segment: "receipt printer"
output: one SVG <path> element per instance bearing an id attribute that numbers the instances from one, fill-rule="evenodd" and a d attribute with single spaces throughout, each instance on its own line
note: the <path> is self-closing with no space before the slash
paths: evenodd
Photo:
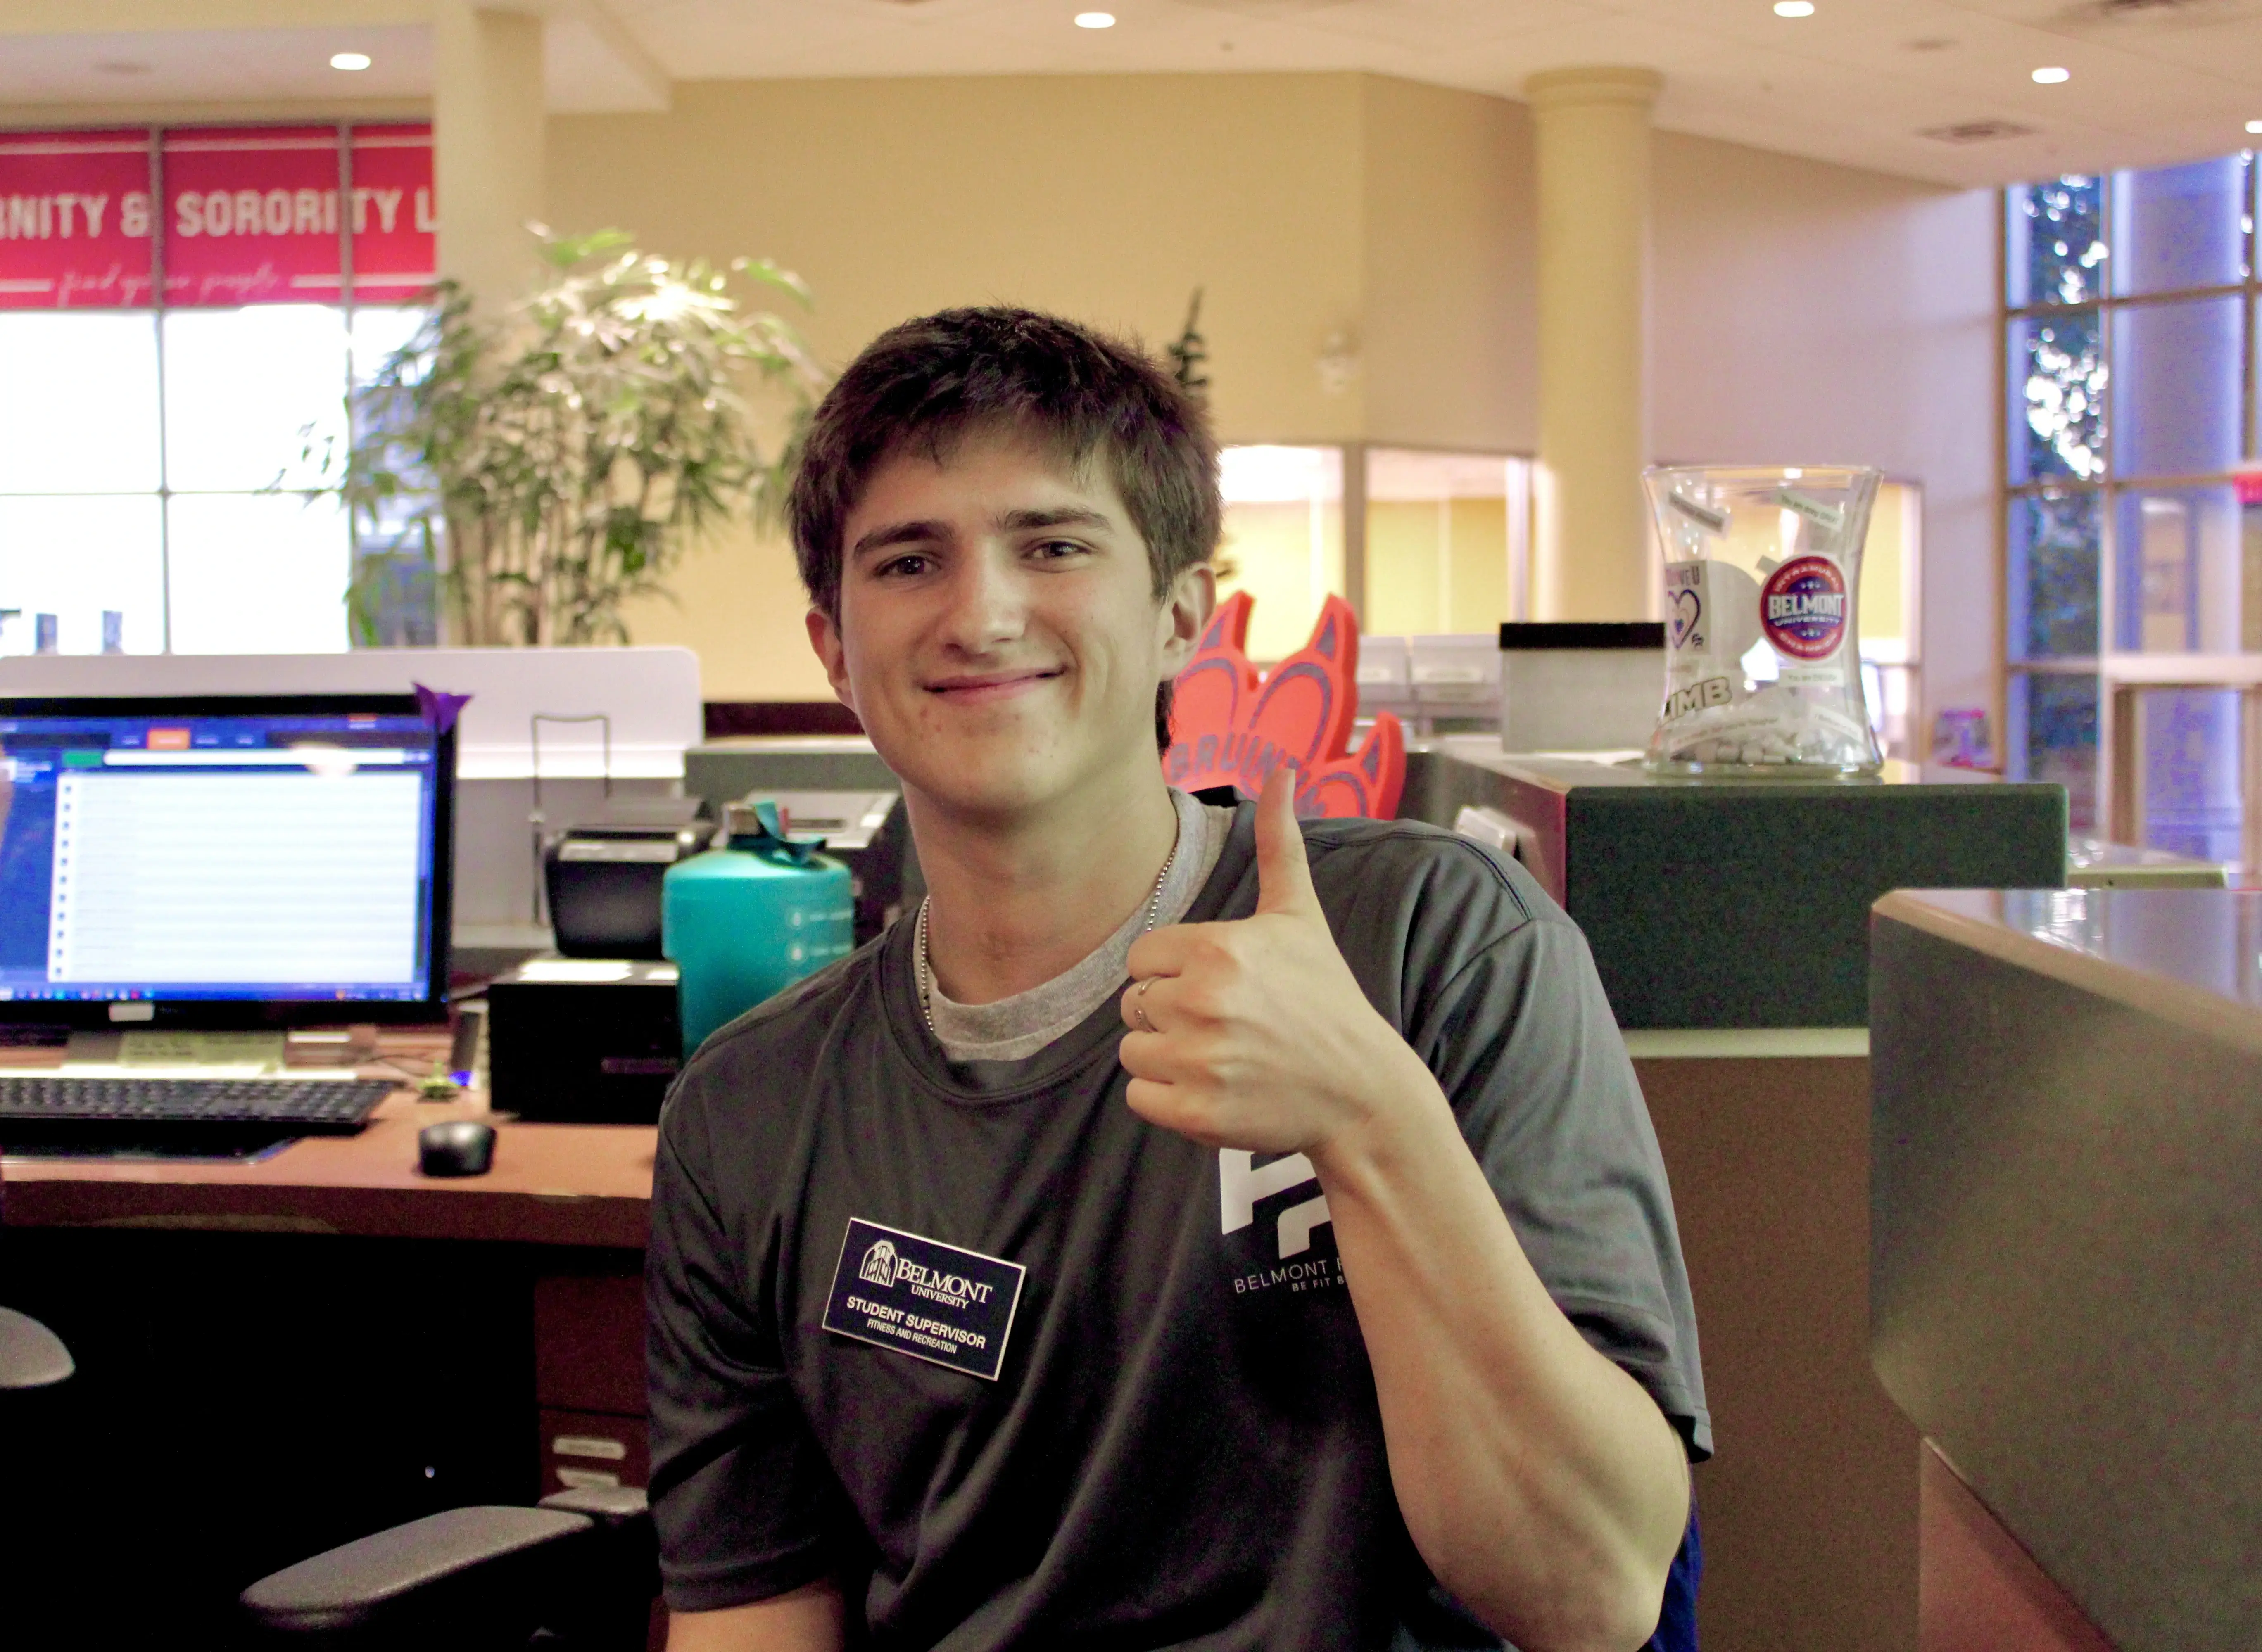
<path id="1" fill-rule="evenodd" d="M 535 1122 L 652 1124 L 681 1060 L 677 967 L 665 962 L 546 956 L 530 959 L 487 986 L 491 1106 Z"/>
<path id="2" fill-rule="evenodd" d="M 571 958 L 661 959 L 661 884 L 667 867 L 707 848 L 714 827 L 696 817 L 702 802 L 696 798 L 624 797 L 609 800 L 598 814 L 568 828 L 545 844 L 544 858 L 546 889 L 555 942 L 559 952 Z"/>

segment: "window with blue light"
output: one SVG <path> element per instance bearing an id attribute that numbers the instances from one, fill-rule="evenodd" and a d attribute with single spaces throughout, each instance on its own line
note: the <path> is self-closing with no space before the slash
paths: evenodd
<path id="1" fill-rule="evenodd" d="M 2228 862 L 2253 862 L 2257 801 L 2242 795 L 2242 755 L 2262 686 L 2262 472 L 2257 472 L 2255 328 L 2262 298 L 2256 277 L 2256 158 L 2244 152 L 2183 165 L 2055 179 L 2005 190 L 2005 210 L 2006 772 L 2067 785 L 2075 830 Z"/>

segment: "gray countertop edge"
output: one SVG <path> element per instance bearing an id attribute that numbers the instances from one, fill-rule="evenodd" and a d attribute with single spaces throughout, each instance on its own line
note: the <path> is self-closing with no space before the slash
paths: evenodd
<path id="1" fill-rule="evenodd" d="M 1866 1059 L 1869 1052 L 1869 1036 L 1867 1027 L 1833 1027 L 1621 1030 L 1621 1036 L 1629 1056 L 1636 1059 Z"/>
<path id="2" fill-rule="evenodd" d="M 1873 920 L 1896 923 L 2122 1005 L 2130 1009 L 2251 1053 L 2262 1054 L 2262 1009 L 2174 978 L 2044 939 L 2006 923 L 1977 916 L 1966 909 L 1975 891 L 1895 890 L 1880 898 L 1872 907 Z"/>

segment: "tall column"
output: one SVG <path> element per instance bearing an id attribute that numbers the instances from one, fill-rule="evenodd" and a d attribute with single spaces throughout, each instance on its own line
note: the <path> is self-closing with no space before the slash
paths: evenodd
<path id="1" fill-rule="evenodd" d="M 435 188 L 441 218 L 436 244 L 440 272 L 463 284 L 489 316 L 524 294 L 535 278 L 538 261 L 526 224 L 544 219 L 544 97 L 542 18 L 530 15 L 482 8 L 461 0 L 441 0 L 435 13 Z"/>
<path id="2" fill-rule="evenodd" d="M 1647 458 L 1646 363 L 1651 129 L 1648 114 L 1663 81 L 1648 68 L 1596 67 L 1547 71 L 1530 77 L 1524 90 L 1535 119 L 1538 184 L 1538 466 L 1533 608 L 1544 620 L 1627 620 L 1652 612 L 1649 542 L 1639 475 Z"/>

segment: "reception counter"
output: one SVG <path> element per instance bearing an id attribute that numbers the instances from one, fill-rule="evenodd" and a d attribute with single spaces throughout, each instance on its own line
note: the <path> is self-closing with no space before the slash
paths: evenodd
<path id="1" fill-rule="evenodd" d="M 1401 814 L 1452 828 L 1466 806 L 1488 809 L 1514 837 L 1514 853 L 1585 932 L 1621 1027 L 1734 1031 L 1862 1025 L 1866 1019 L 1869 905 L 1894 887 L 2028 887 L 2061 886 L 2066 880 L 2068 836 L 2065 791 L 2051 782 L 2005 782 L 1970 772 L 1890 763 L 1876 778 L 1651 776 L 1637 762 L 1559 754 L 1504 754 L 1481 736 L 1446 737 L 1410 748 Z"/>
<path id="2" fill-rule="evenodd" d="M 1894 893 L 1876 907 L 1872 980 L 1871 1359 L 1886 1391 L 1927 1441 L 1922 1497 L 1921 1644 L 1925 1651 L 2249 1652 L 2262 1642 L 2262 893 L 2071 890 Z"/>
<path id="3" fill-rule="evenodd" d="M 1410 751 L 1401 813 L 1451 828 L 1472 807 L 1512 833 L 1516 855 L 1586 932 L 1642 1088 L 1669 1175 L 1694 1296 L 1718 1455 L 1694 1476 L 1708 1560 L 1698 1615 L 1707 1652 L 1764 1652 L 1826 1644 L 1835 1652 L 1913 1652 L 1918 1626 L 1920 1458 L 1916 1432 L 1879 1388 L 1868 1359 L 1869 1068 L 1867 1030 L 1869 903 L 1897 885 L 2055 886 L 2067 875 L 2065 799 L 2062 787 L 1894 765 L 1878 779 L 1660 780 L 1624 762 L 1506 754 L 1476 736 L 1431 741 Z"/>

